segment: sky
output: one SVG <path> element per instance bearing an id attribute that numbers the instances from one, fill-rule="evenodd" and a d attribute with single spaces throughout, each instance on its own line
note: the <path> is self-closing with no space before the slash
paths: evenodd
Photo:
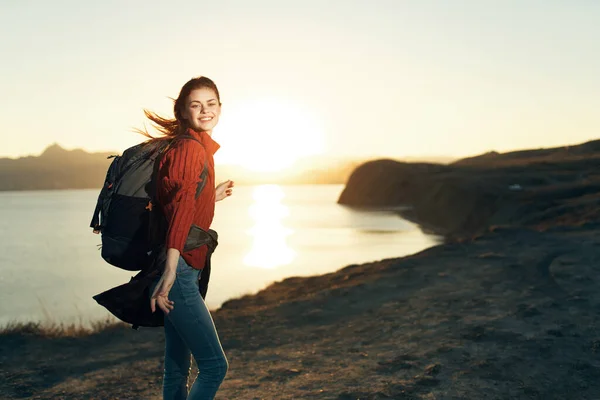
<path id="1" fill-rule="evenodd" d="M 306 156 L 344 157 L 467 156 L 485 152 L 575 144 L 600 137 L 600 3 L 592 0 L 450 0 L 307 0 L 131 1 L 0 0 L 0 157 L 36 155 L 55 142 L 68 149 L 82 148 L 88 151 L 122 150 L 143 140 L 131 129 L 144 127 L 143 108 L 172 117 L 172 100 L 186 81 L 195 76 L 206 75 L 218 84 L 223 104 L 222 117 L 213 137 L 221 144 L 216 161 L 257 167 L 257 160 L 280 168 Z"/>

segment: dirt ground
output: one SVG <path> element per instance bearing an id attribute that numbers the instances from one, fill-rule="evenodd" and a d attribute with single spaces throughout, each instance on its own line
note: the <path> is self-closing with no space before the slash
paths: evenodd
<path id="1" fill-rule="evenodd" d="M 217 399 L 334 399 L 339 400 L 404 399 L 600 399 L 600 264 L 598 260 L 600 236 L 594 227 L 557 230 L 543 233 L 521 229 L 501 229 L 470 242 L 440 245 L 413 256 L 349 266 L 331 274 L 306 278 L 289 278 L 256 294 L 227 302 L 213 315 L 231 366 Z M 36 333 L 16 332 L 0 335 L 0 393 L 2 399 L 160 399 L 164 338 L 160 329 L 133 330 L 118 325 L 84 337 L 42 337 Z"/>

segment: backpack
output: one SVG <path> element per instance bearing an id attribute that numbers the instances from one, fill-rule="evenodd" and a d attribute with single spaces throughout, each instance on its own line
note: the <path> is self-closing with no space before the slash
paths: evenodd
<path id="1" fill-rule="evenodd" d="M 110 156 L 113 160 L 108 168 L 103 188 L 101 189 L 90 225 L 101 234 L 101 257 L 110 264 L 128 271 L 139 271 L 151 265 L 158 251 L 164 244 L 166 236 L 166 221 L 158 205 L 156 193 L 156 177 L 160 158 L 176 140 L 198 140 L 190 135 L 181 135 L 171 139 L 146 142 L 127 148 L 121 156 Z M 202 170 L 195 197 L 198 198 L 205 184 L 208 171 L 205 164 Z"/>

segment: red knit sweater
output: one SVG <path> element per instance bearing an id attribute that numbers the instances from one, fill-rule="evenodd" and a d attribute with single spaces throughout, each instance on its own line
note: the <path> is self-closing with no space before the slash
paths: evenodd
<path id="1" fill-rule="evenodd" d="M 199 133 L 191 129 L 187 133 L 198 139 L 203 145 L 193 140 L 177 140 L 165 154 L 159 164 L 157 185 L 158 193 L 158 199 L 168 223 L 166 247 L 178 249 L 188 265 L 199 270 L 204 267 L 206 254 L 208 249 L 205 245 L 184 254 L 183 249 L 191 225 L 195 224 L 205 230 L 209 229 L 214 216 L 215 204 L 215 180 L 213 155 L 221 146 L 216 142 L 205 132 Z M 205 161 L 208 170 L 207 181 L 199 197 L 195 199 L 196 190 Z"/>

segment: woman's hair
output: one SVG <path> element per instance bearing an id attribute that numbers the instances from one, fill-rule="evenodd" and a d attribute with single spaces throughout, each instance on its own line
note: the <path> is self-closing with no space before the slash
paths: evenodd
<path id="1" fill-rule="evenodd" d="M 152 140 L 159 140 L 171 138 L 181 133 L 186 132 L 189 126 L 186 120 L 182 118 L 182 111 L 190 93 L 194 90 L 202 88 L 207 88 L 214 91 L 220 104 L 221 104 L 219 92 L 215 83 L 210 79 L 203 76 L 190 79 L 181 89 L 179 95 L 174 101 L 174 118 L 170 119 L 162 117 L 151 111 L 144 109 L 145 116 L 149 119 L 156 130 L 160 132 L 163 136 L 155 137 L 148 133 L 147 130 L 135 129 L 135 131 L 147 137 Z"/>

